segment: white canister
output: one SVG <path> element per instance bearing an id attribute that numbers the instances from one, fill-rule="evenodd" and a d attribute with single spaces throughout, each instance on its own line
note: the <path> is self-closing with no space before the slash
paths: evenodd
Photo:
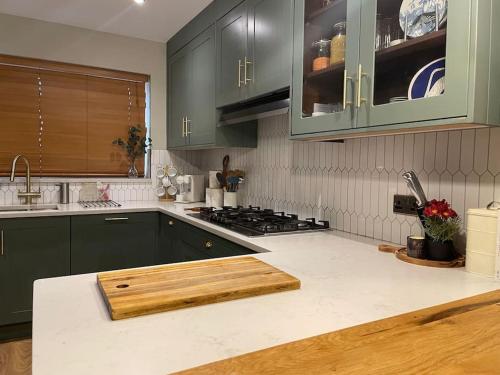
<path id="1" fill-rule="evenodd" d="M 497 246 L 499 242 L 498 231 L 499 220 L 498 215 L 499 211 L 484 209 L 468 209 L 467 232 L 466 267 L 466 271 L 477 274 L 493 277 L 499 270 L 500 264 L 496 264 L 500 259 L 497 259 Z"/>
<path id="2" fill-rule="evenodd" d="M 223 205 L 226 207 L 231 207 L 236 208 L 237 206 L 237 192 L 224 192 L 224 200 Z"/>
<path id="3" fill-rule="evenodd" d="M 206 191 L 206 206 L 209 207 L 222 207 L 223 205 L 223 198 L 224 192 L 223 194 L 223 189 L 213 189 L 207 188 Z"/>
<path id="4" fill-rule="evenodd" d="M 219 171 L 209 171 L 209 188 L 212 189 L 217 189 L 221 188 L 220 184 L 217 178 L 217 173 L 222 173 Z"/>

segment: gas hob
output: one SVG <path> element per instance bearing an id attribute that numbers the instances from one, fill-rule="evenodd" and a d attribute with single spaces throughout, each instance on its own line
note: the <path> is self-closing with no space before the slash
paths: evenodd
<path id="1" fill-rule="evenodd" d="M 225 207 L 221 209 L 209 208 L 202 208 L 199 213 L 188 215 L 226 228 L 250 237 L 258 236 L 299 233 L 325 230 L 329 229 L 329 221 L 317 221 L 313 218 L 309 218 L 304 220 L 299 219 L 298 215 L 281 212 L 276 212 L 270 209 L 262 209 L 258 207 L 249 206 L 248 208 L 242 207 L 235 208 Z"/>

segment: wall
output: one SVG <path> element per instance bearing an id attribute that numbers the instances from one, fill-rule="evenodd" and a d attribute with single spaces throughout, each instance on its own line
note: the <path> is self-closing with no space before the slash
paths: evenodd
<path id="1" fill-rule="evenodd" d="M 231 158 L 230 167 L 247 171 L 247 182 L 240 192 L 240 203 L 246 205 L 250 204 L 299 214 L 302 218 L 309 217 L 329 220 L 333 228 L 395 243 L 405 243 L 407 235 L 421 233 L 420 225 L 414 217 L 392 214 L 393 195 L 397 193 L 410 194 L 401 176 L 403 171 L 412 169 L 416 171 L 429 198 L 441 198 L 449 200 L 463 218 L 468 208 L 485 206 L 494 199 L 500 200 L 500 129 L 458 131 L 349 140 L 344 143 L 317 143 L 293 142 L 288 140 L 288 116 L 281 116 L 259 121 L 258 148 L 250 150 L 242 149 L 199 151 L 175 153 L 176 162 L 185 169 L 208 171 L 221 168 L 223 155 L 229 154 Z"/>
<path id="2" fill-rule="evenodd" d="M 149 74 L 151 78 L 151 113 L 152 135 L 155 149 L 166 149 L 166 55 L 165 44 L 84 29 L 9 15 L 0 14 L 0 53 L 5 54 L 51 60 Z"/>

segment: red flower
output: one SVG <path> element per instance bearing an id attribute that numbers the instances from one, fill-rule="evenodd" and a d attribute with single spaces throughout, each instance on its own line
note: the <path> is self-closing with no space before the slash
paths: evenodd
<path id="1" fill-rule="evenodd" d="M 453 218 L 457 217 L 457 213 L 450 207 L 449 203 L 444 200 L 438 201 L 434 199 L 426 204 L 426 206 L 424 209 L 424 216 L 431 218 L 439 218 L 445 220 L 449 218 Z"/>

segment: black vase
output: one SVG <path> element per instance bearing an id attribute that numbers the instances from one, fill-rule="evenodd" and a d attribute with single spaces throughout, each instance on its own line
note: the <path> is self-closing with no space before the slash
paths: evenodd
<path id="1" fill-rule="evenodd" d="M 449 261 L 455 259 L 455 251 L 453 241 L 446 241 L 444 242 L 440 241 L 436 241 L 428 237 L 427 242 L 427 249 L 426 253 L 428 259 L 438 261 Z"/>

